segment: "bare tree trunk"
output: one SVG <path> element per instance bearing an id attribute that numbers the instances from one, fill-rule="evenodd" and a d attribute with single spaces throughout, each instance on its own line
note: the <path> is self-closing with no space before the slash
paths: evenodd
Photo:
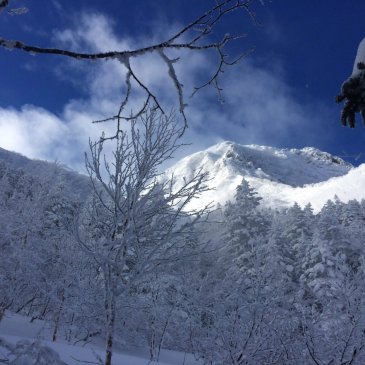
<path id="1" fill-rule="evenodd" d="M 114 292 L 112 286 L 112 280 L 111 275 L 112 275 L 110 267 L 105 268 L 105 301 L 106 323 L 106 347 L 105 360 L 104 365 L 111 365 L 112 356 L 113 350 L 114 330 L 115 326 L 115 317 L 116 313 Z"/>
<path id="2" fill-rule="evenodd" d="M 43 310 L 40 316 L 40 319 L 44 319 L 45 316 L 47 312 L 48 306 L 50 302 L 50 297 L 49 297 Z"/>
<path id="3" fill-rule="evenodd" d="M 7 306 L 5 304 L 1 303 L 0 304 L 0 322 L 1 322 L 4 316 L 5 312 L 7 308 Z"/>
<path id="4" fill-rule="evenodd" d="M 169 316 L 165 322 L 161 335 L 159 340 L 157 352 L 156 359 L 156 361 L 159 361 L 160 354 L 164 339 L 167 329 L 168 326 L 171 318 L 171 315 L 173 311 L 173 309 L 172 309 Z"/>
<path id="5" fill-rule="evenodd" d="M 7 310 L 11 307 L 13 300 L 9 301 L 8 301 L 5 300 L 0 302 L 0 322 L 1 322 L 5 314 L 6 310 Z"/>
<path id="6" fill-rule="evenodd" d="M 60 306 L 55 319 L 55 324 L 52 339 L 53 343 L 54 342 L 56 341 L 59 327 L 59 323 L 61 315 L 63 308 L 65 298 L 64 295 L 64 291 L 62 288 L 61 295 L 61 301 Z"/>
<path id="7" fill-rule="evenodd" d="M 22 311 L 28 304 L 32 304 L 33 302 L 36 298 L 36 296 L 33 297 L 26 302 L 20 307 L 17 309 L 16 309 L 15 313 L 18 313 Z"/>
<path id="8" fill-rule="evenodd" d="M 109 318 L 109 321 L 107 329 L 106 344 L 106 348 L 105 365 L 111 365 L 112 354 L 113 350 L 113 346 L 114 328 L 114 323 L 115 317 L 113 314 L 112 317 Z"/>
<path id="9" fill-rule="evenodd" d="M 155 317 L 154 319 L 150 324 L 151 329 L 152 327 L 152 332 L 149 345 L 150 349 L 150 359 L 149 364 L 153 361 L 157 360 L 156 359 L 156 330 L 154 327 L 155 321 Z"/>
<path id="10" fill-rule="evenodd" d="M 74 322 L 74 316 L 76 315 L 72 314 L 71 320 L 68 333 L 66 337 L 67 342 L 71 343 L 71 341 L 73 330 L 72 330 Z"/>

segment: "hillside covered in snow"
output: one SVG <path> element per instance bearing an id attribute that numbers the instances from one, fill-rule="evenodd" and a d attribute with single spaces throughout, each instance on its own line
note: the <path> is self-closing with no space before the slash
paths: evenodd
<path id="1" fill-rule="evenodd" d="M 211 202 L 223 205 L 234 197 L 236 187 L 240 184 L 242 178 L 246 179 L 263 199 L 263 205 L 273 208 L 289 207 L 296 202 L 303 207 L 310 202 L 317 212 L 327 201 L 337 196 L 341 201 L 346 202 L 353 199 L 360 200 L 365 198 L 365 190 L 361 188 L 365 185 L 365 165 L 355 167 L 338 157 L 311 147 L 300 149 L 283 149 L 254 145 L 242 145 L 227 141 L 188 156 L 178 161 L 165 172 L 168 177 L 173 173 L 177 186 L 186 178 L 190 178 L 199 170 L 209 173 L 209 179 L 208 185 L 211 190 L 206 192 L 197 200 L 191 203 L 193 207 L 200 207 Z M 78 173 L 64 166 L 49 162 L 29 159 L 19 154 L 0 149 L 0 160 L 15 169 L 21 169 L 29 175 L 53 179 L 55 183 L 61 181 L 75 194 L 84 198 L 90 193 L 90 185 L 88 177 Z"/>
<path id="2" fill-rule="evenodd" d="M 71 192 L 84 200 L 90 193 L 90 182 L 88 177 L 75 171 L 68 167 L 57 162 L 58 161 L 52 162 L 47 161 L 30 159 L 18 153 L 9 151 L 8 151 L 0 147 L 0 163 L 5 167 L 11 170 L 16 171 L 16 170 L 21 171 L 28 176 L 40 179 L 52 185 L 63 184 Z"/>
<path id="3" fill-rule="evenodd" d="M 365 166 L 354 167 L 340 158 L 311 147 L 300 149 L 283 149 L 254 145 L 241 145 L 226 141 L 213 146 L 205 150 L 184 158 L 178 162 L 168 170 L 168 174 L 173 173 L 177 184 L 184 177 L 188 178 L 198 171 L 208 172 L 211 179 L 208 184 L 212 190 L 207 192 L 198 200 L 191 204 L 197 207 L 212 202 L 219 203 L 223 205 L 234 196 L 236 187 L 240 184 L 242 178 L 246 179 L 262 198 L 264 205 L 273 208 L 289 207 L 296 202 L 303 207 L 310 202 L 317 212 L 329 199 L 336 197 L 345 202 L 354 199 L 360 200 L 365 198 L 365 192 L 362 188 L 365 183 Z"/>
<path id="4" fill-rule="evenodd" d="M 173 185 L 148 180 L 143 186 L 139 176 L 156 178 L 157 171 L 147 176 L 144 164 L 134 158 L 126 171 L 120 168 L 118 178 L 111 172 L 109 182 L 94 180 L 96 190 L 90 189 L 89 179 L 64 167 L 41 161 L 32 161 L 16 154 L 0 150 L 0 362 L 13 365 L 72 365 L 81 362 L 114 364 L 151 364 L 258 365 L 267 364 L 308 365 L 315 359 L 316 364 L 365 364 L 364 308 L 365 274 L 365 201 L 324 201 L 336 195 L 361 200 L 365 166 L 355 168 L 338 158 L 312 148 L 286 150 L 259 146 L 241 146 L 228 141 L 180 160 L 166 174 L 174 176 L 175 184 L 185 183 L 195 188 L 199 182 L 196 171 L 210 172 L 212 178 L 206 182 L 214 189 L 187 203 L 202 206 L 211 199 L 223 203 L 231 199 L 224 209 L 211 212 L 179 209 Z M 111 342 L 114 354 L 110 362 Z M 288 209 L 265 209 L 269 207 Z"/>

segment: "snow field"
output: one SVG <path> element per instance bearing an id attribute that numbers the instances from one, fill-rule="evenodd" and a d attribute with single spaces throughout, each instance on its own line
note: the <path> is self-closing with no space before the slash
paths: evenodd
<path id="1" fill-rule="evenodd" d="M 57 352 L 62 360 L 68 365 L 77 365 L 88 362 L 91 363 L 97 363 L 95 354 L 103 358 L 105 350 L 102 341 L 94 341 L 98 343 L 72 345 L 63 339 L 56 342 L 50 341 L 52 330 L 45 321 L 37 320 L 31 323 L 30 319 L 13 313 L 6 312 L 4 317 L 0 324 L 0 338 L 4 339 L 11 344 L 15 344 L 19 341 L 26 340 L 33 342 L 39 341 L 44 346 L 46 346 Z M 116 345 L 116 349 L 113 355 L 113 364 L 118 365 L 155 365 L 199 365 L 200 363 L 196 361 L 191 354 L 186 354 L 174 351 L 162 350 L 159 362 L 150 362 L 148 358 L 148 349 L 132 349 L 122 352 Z M 7 351 L 0 347 L 0 359 L 4 359 Z M 24 364 L 21 365 L 28 365 L 28 363 Z"/>

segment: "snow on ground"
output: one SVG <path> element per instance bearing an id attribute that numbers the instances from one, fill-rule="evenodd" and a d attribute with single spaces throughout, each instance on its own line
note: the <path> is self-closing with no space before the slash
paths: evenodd
<path id="1" fill-rule="evenodd" d="M 7 312 L 0 324 L 0 337 L 13 344 L 21 340 L 40 341 L 42 345 L 47 346 L 57 352 L 62 360 L 68 365 L 79 365 L 83 362 L 96 362 L 95 353 L 102 358 L 104 357 L 103 347 L 95 344 L 79 345 L 73 345 L 64 341 L 53 342 L 49 340 L 51 337 L 51 329 L 46 322 L 38 320 L 31 323 L 29 318 Z M 201 363 L 195 361 L 192 355 L 173 351 L 162 350 L 159 362 L 149 362 L 147 349 L 139 349 L 133 351 L 123 352 L 115 351 L 113 355 L 113 364 L 118 365 L 145 365 L 149 364 L 170 365 L 197 365 Z M 0 347 L 0 359 L 5 357 L 6 351 Z"/>
<path id="2" fill-rule="evenodd" d="M 273 208 L 282 207 L 287 207 L 292 206 L 296 201 L 302 208 L 310 202 L 315 212 L 318 212 L 325 204 L 329 200 L 333 200 L 335 196 L 341 201 L 346 202 L 350 200 L 360 200 L 365 199 L 365 168 L 365 163 L 357 167 L 352 169 L 345 175 L 331 178 L 326 181 L 315 184 L 309 184 L 302 187 L 294 187 L 270 181 L 265 181 L 253 178 L 247 178 L 248 182 L 256 189 L 258 193 L 263 199 L 264 204 Z"/>
<path id="3" fill-rule="evenodd" d="M 249 183 L 257 192 L 259 196 L 263 198 L 262 204 L 273 209 L 293 206 L 295 202 L 304 207 L 311 202 L 314 212 L 318 212 L 328 200 L 333 200 L 335 196 L 341 201 L 346 202 L 354 199 L 359 201 L 365 198 L 365 163 L 358 167 L 350 170 L 348 174 L 338 177 L 334 177 L 326 181 L 315 184 L 309 184 L 302 187 L 294 187 L 267 179 L 263 179 L 242 175 L 229 176 L 222 178 L 223 173 L 209 183 L 217 189 L 206 193 L 200 200 L 195 201 L 196 207 L 209 201 L 214 201 L 224 205 L 226 201 L 233 200 L 236 186 L 245 178 Z"/>
<path id="4" fill-rule="evenodd" d="M 336 195 L 342 202 L 347 202 L 350 200 L 360 200 L 365 199 L 365 164 L 363 164 L 358 167 L 351 169 L 347 175 L 332 178 L 327 181 L 316 184 L 306 186 L 302 188 L 296 188 L 289 192 L 287 192 L 287 201 L 295 201 L 302 206 L 306 205 L 310 201 L 315 211 L 321 210 L 320 209 L 329 199 L 333 199 Z"/>

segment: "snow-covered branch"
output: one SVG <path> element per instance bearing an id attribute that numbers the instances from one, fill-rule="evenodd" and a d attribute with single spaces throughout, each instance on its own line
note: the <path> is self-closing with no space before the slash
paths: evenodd
<path id="1" fill-rule="evenodd" d="M 209 85 L 215 86 L 220 96 L 221 90 L 219 83 L 219 78 L 223 72 L 225 67 L 234 65 L 240 60 L 241 56 L 232 61 L 228 61 L 228 56 L 224 51 L 224 47 L 229 43 L 242 37 L 240 34 L 231 35 L 225 33 L 218 41 L 213 33 L 219 22 L 225 20 L 230 13 L 243 10 L 254 20 L 254 15 L 250 8 L 251 0 L 218 0 L 214 6 L 161 42 L 140 48 L 125 50 L 113 50 L 106 52 L 87 53 L 53 47 L 46 47 L 27 44 L 19 40 L 13 40 L 0 36 L 0 47 L 7 49 L 15 49 L 33 54 L 52 55 L 62 56 L 79 60 L 99 60 L 118 59 L 126 69 L 126 75 L 125 79 L 126 91 L 121 100 L 120 105 L 116 114 L 96 122 L 115 120 L 119 123 L 121 119 L 132 120 L 140 116 L 148 109 L 148 104 L 152 101 L 160 112 L 164 113 L 164 107 L 154 91 L 141 78 L 132 68 L 130 60 L 151 53 L 158 53 L 161 57 L 161 61 L 168 66 L 168 74 L 176 91 L 180 114 L 183 118 L 185 127 L 187 127 L 187 121 L 185 113 L 186 102 L 181 81 L 176 70 L 176 64 L 180 58 L 169 58 L 165 52 L 174 51 L 178 53 L 182 50 L 193 52 L 201 52 L 214 51 L 217 56 L 217 69 L 208 77 L 208 81 L 199 86 L 195 87 L 193 94 Z M 137 88 L 143 91 L 145 95 L 145 100 L 138 110 L 134 111 L 132 115 L 123 114 L 129 101 L 132 88 L 132 80 Z M 0 5 L 0 11 L 9 4 L 9 0 L 1 0 Z"/>

